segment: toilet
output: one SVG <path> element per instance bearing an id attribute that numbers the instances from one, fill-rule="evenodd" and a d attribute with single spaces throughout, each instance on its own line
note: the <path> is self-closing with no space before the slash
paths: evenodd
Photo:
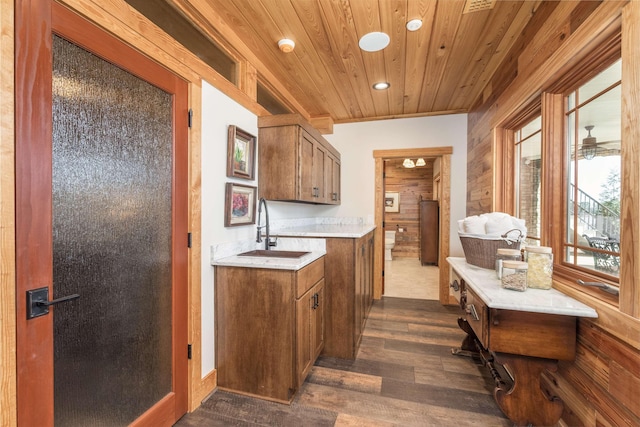
<path id="1" fill-rule="evenodd" d="M 395 237 L 396 231 L 385 231 L 385 260 L 389 260 L 390 261 L 392 260 L 392 256 L 391 252 L 395 244 Z"/>

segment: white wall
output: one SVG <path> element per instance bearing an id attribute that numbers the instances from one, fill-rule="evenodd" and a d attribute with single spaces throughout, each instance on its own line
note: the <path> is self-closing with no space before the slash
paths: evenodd
<path id="1" fill-rule="evenodd" d="M 457 232 L 457 220 L 466 217 L 467 121 L 467 114 L 374 121 L 334 125 L 334 134 L 324 136 L 341 154 L 342 194 L 342 201 L 335 213 L 336 216 L 362 217 L 367 218 L 369 222 L 374 223 L 375 185 L 375 163 L 372 151 L 379 150 L 452 146 L 454 151 L 451 157 L 451 206 L 450 255 L 455 256 L 464 256 Z"/>
<path id="2" fill-rule="evenodd" d="M 456 224 L 456 220 L 464 218 L 466 193 L 466 115 L 445 116 L 390 120 L 338 125 L 334 126 L 334 134 L 324 136 L 341 152 L 342 194 L 342 204 L 338 206 L 319 206 L 299 203 L 269 202 L 270 219 L 322 217 L 363 217 L 369 224 L 374 222 L 374 199 L 375 183 L 373 150 L 424 147 L 453 146 L 451 198 L 451 214 L 452 226 Z M 202 230 L 202 263 L 201 267 L 202 301 L 202 371 L 203 378 L 215 368 L 214 329 L 214 285 L 213 268 L 210 264 L 210 247 L 214 244 L 251 239 L 255 238 L 255 226 L 224 227 L 225 182 L 234 182 L 258 186 L 257 181 L 226 178 L 227 132 L 229 125 L 234 125 L 254 135 L 258 135 L 257 117 L 215 88 L 203 81 L 202 90 Z M 451 255 L 463 255 L 456 230 L 452 230 Z"/>
<path id="3" fill-rule="evenodd" d="M 224 227 L 225 182 L 234 182 L 257 186 L 257 181 L 226 178 L 227 134 L 229 125 L 234 125 L 254 135 L 258 136 L 257 116 L 250 112 L 203 80 L 202 87 L 202 144 L 201 148 L 202 174 L 201 186 L 202 190 L 202 226 L 201 230 L 202 248 L 201 280 L 202 286 L 202 363 L 201 368 L 203 377 L 212 371 L 215 367 L 214 334 L 214 287 L 213 268 L 210 263 L 210 248 L 212 244 L 217 243 L 250 239 L 255 237 L 255 226 Z"/>

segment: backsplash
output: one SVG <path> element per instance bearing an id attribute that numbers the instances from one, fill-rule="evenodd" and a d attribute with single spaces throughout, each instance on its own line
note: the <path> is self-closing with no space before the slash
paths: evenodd
<path id="1" fill-rule="evenodd" d="M 272 235 L 277 233 L 278 230 L 283 230 L 291 228 L 318 225 L 365 225 L 364 219 L 360 217 L 310 217 L 308 218 L 282 219 L 272 219 L 270 222 L 270 230 Z M 239 254 L 240 253 L 263 248 L 264 243 L 257 243 L 255 239 L 219 243 L 211 245 L 210 260 L 212 261 Z M 276 250 L 326 251 L 326 244 L 324 239 L 310 238 L 278 237 Z"/>
<path id="2" fill-rule="evenodd" d="M 270 225 L 272 232 L 283 229 L 312 225 L 361 225 L 365 224 L 364 218 L 360 217 L 311 217 L 309 218 L 285 219 L 272 219 Z"/>

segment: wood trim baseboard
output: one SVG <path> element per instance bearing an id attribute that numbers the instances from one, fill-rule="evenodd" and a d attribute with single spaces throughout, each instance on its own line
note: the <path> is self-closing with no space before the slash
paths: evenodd
<path id="1" fill-rule="evenodd" d="M 212 371 L 203 378 L 202 378 L 196 383 L 192 381 L 192 392 L 190 395 L 190 402 L 189 412 L 192 412 L 197 409 L 210 394 L 216 390 L 217 386 L 217 370 L 213 369 L 215 370 Z"/>

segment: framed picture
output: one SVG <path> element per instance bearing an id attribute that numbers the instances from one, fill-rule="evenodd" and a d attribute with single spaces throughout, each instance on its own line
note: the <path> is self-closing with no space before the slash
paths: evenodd
<path id="1" fill-rule="evenodd" d="M 256 199 L 257 187 L 233 183 L 227 183 L 225 196 L 225 227 L 246 225 L 255 223 Z"/>
<path id="2" fill-rule="evenodd" d="M 227 177 L 241 178 L 250 180 L 254 180 L 256 143 L 256 137 L 231 124 L 228 129 L 228 144 Z"/>
<path id="3" fill-rule="evenodd" d="M 397 192 L 386 192 L 385 195 L 384 204 L 385 208 L 385 212 L 399 212 L 399 193 Z"/>

